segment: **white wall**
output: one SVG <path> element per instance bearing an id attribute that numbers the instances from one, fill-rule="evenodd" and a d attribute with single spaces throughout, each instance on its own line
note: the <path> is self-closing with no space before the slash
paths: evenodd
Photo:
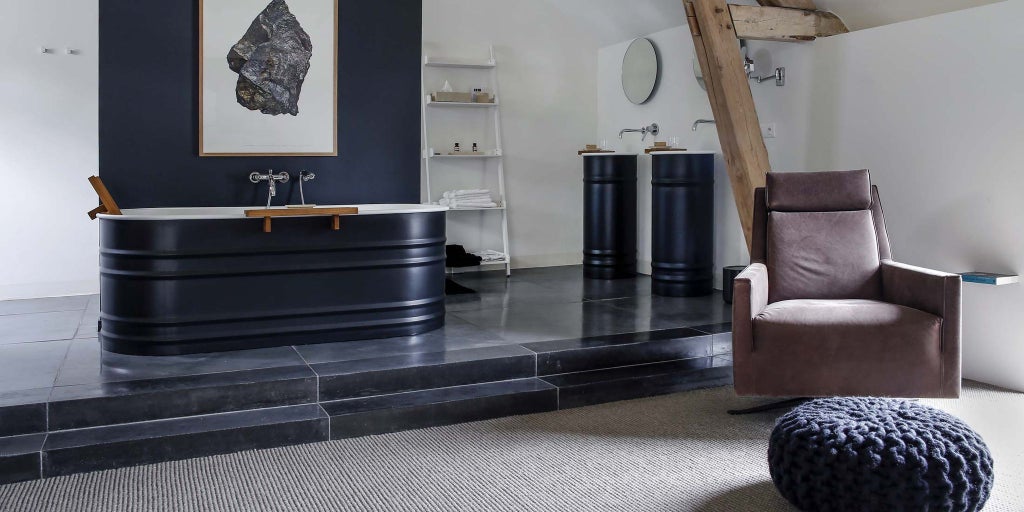
<path id="1" fill-rule="evenodd" d="M 1024 188 L 1024 71 L 1014 63 L 1023 46 L 1024 0 L 1012 1 L 821 39 L 811 44 L 751 43 L 762 72 L 780 65 L 787 67 L 787 87 L 751 83 L 761 124 L 776 123 L 779 138 L 766 140 L 774 171 L 791 171 L 869 168 L 880 189 L 895 257 L 901 261 L 954 272 L 973 270 L 1016 273 L 1024 271 L 1024 237 L 1019 234 L 1024 211 L 1019 195 Z M 619 62 L 627 42 L 599 50 L 599 137 L 612 139 L 619 128 L 657 121 L 666 129 L 661 139 L 681 135 L 684 146 L 695 149 L 720 149 L 713 128 L 690 133 L 688 125 L 697 117 L 712 117 L 707 98 L 693 81 L 691 69 L 692 45 L 686 26 L 651 34 L 661 53 L 664 73 L 658 94 L 647 106 L 627 104 L 619 87 Z M 964 284 L 964 373 L 967 377 L 1024 391 L 1024 314 L 1024 285 L 993 287 Z M 748 261 L 726 176 L 719 165 L 716 171 L 716 267 Z M 642 255 L 649 261 L 649 190 L 641 202 Z M 642 147 L 632 138 L 621 149 L 636 150 Z M 649 164 L 644 164 L 644 179 L 649 181 Z"/>
<path id="2" fill-rule="evenodd" d="M 794 76 L 795 81 L 813 80 L 812 92 L 806 107 L 793 113 L 793 122 L 803 122 L 814 128 L 807 133 L 805 168 L 871 168 L 874 181 L 879 185 L 895 257 L 902 261 L 952 271 L 1024 272 L 1024 201 L 1024 71 L 1018 63 L 1024 44 L 1024 0 L 1011 1 L 873 29 L 815 42 L 812 53 L 813 76 Z M 964 376 L 1024 391 L 1024 285 L 998 287 L 964 284 Z"/>
<path id="3" fill-rule="evenodd" d="M 587 143 L 594 143 L 594 128 L 597 123 L 596 59 L 598 44 L 594 38 L 581 30 L 546 0 L 423 0 L 423 30 L 424 50 L 432 54 L 487 56 L 481 49 L 489 43 L 494 45 L 498 64 L 510 235 L 513 263 L 517 267 L 578 264 L 582 257 L 582 163 L 575 152 Z M 450 242 L 464 244 L 472 250 L 477 242 L 464 240 L 475 222 L 484 223 L 483 216 L 499 216 L 493 212 L 461 212 L 449 231 Z M 462 113 L 468 130 L 486 130 L 477 118 L 483 113 Z M 467 88 L 471 80 L 465 73 L 453 75 L 452 83 L 455 88 Z M 443 164 L 432 164 L 432 176 L 439 181 Z M 455 170 L 465 176 L 472 176 L 471 170 Z M 460 162 L 453 165 L 481 165 L 477 163 Z M 445 189 L 443 184 L 432 187 L 436 191 Z M 470 144 L 469 137 L 463 137 L 464 144 Z"/>
<path id="4" fill-rule="evenodd" d="M 98 291 L 97 226 L 84 214 L 98 203 L 86 179 L 98 170 L 98 1 L 35 0 L 28 2 L 5 0 L 0 28 L 0 59 L 5 67 L 0 83 L 0 96 L 5 100 L 0 128 L 0 181 L 6 217 L 0 224 L 0 299 L 91 293 Z M 54 48 L 55 54 L 41 54 L 38 49 L 43 46 Z M 65 47 L 80 51 L 75 55 L 66 55 Z"/>

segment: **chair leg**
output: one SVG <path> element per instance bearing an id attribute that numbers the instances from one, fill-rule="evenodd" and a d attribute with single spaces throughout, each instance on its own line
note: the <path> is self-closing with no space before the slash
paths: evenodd
<path id="1" fill-rule="evenodd" d="M 763 404 L 758 406 L 742 409 L 729 410 L 726 412 L 730 415 L 745 415 L 795 407 L 811 400 L 811 398 L 805 397 L 795 398 Z"/>

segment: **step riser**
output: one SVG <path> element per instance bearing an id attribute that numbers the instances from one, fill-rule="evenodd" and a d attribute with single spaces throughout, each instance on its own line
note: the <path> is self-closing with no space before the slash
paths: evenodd
<path id="1" fill-rule="evenodd" d="M 301 378 L 140 394 L 49 402 L 49 423 L 52 431 L 201 415 L 311 403 L 317 403 L 317 384 L 315 376 Z"/>
<path id="2" fill-rule="evenodd" d="M 490 396 L 471 399 L 395 409 L 387 409 L 335 416 L 331 416 L 331 439 L 340 439 L 387 433 L 490 419 L 507 416 L 554 411 L 558 408 L 557 389 L 550 389 L 526 392 L 509 395 Z"/>
<path id="3" fill-rule="evenodd" d="M 720 333 L 714 334 L 712 338 L 713 354 L 716 355 L 732 354 L 732 332 L 727 332 L 725 333 Z"/>
<path id="4" fill-rule="evenodd" d="M 709 357 L 712 353 L 712 336 L 706 335 L 690 337 L 651 341 L 619 345 L 612 345 L 595 348 L 584 348 L 537 354 L 537 376 L 543 376 L 577 372 L 701 357 Z"/>
<path id="5" fill-rule="evenodd" d="M 46 405 L 42 403 L 0 407 L 0 437 L 14 436 L 19 435 L 45 432 L 47 428 Z"/>
<path id="6" fill-rule="evenodd" d="M 330 401 L 422 390 L 534 377 L 536 360 L 533 355 L 518 356 L 472 361 L 375 371 L 342 375 L 320 375 L 320 401 Z"/>
<path id="7" fill-rule="evenodd" d="M 732 384 L 732 367 L 712 367 L 686 372 L 654 375 L 575 386 L 559 387 L 559 409 L 565 409 L 667 394 L 703 388 Z"/>
<path id="8" fill-rule="evenodd" d="M 19 482 L 39 479 L 41 477 L 40 470 L 40 453 L 31 453 L 11 456 L 0 456 L 0 485 Z"/>
<path id="9" fill-rule="evenodd" d="M 48 477 L 200 457 L 231 453 L 246 450 L 261 449 L 328 440 L 329 428 L 327 417 L 317 419 L 182 435 L 43 451 L 43 476 Z"/>

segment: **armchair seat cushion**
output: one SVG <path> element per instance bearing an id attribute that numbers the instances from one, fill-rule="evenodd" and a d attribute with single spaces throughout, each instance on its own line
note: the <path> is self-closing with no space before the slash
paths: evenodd
<path id="1" fill-rule="evenodd" d="M 753 337 L 755 341 L 751 357 L 757 361 L 756 387 L 774 388 L 777 394 L 799 396 L 865 395 L 886 396 L 933 396 L 940 387 L 942 343 L 942 319 L 916 309 L 875 300 L 861 299 L 826 300 L 820 299 L 799 299 L 771 303 L 753 319 Z"/>

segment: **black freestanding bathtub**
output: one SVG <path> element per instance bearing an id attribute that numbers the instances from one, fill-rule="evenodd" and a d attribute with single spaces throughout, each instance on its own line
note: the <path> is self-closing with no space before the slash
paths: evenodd
<path id="1" fill-rule="evenodd" d="M 100 263 L 101 285 L 100 339 L 106 351 L 142 355 L 169 355 L 413 335 L 444 326 L 444 285 L 445 207 L 422 205 L 359 205 L 360 214 L 340 217 L 340 230 L 332 231 L 329 217 L 274 218 L 272 233 L 263 233 L 261 219 L 244 218 L 243 208 L 170 208 L 123 210 L 122 216 L 100 215 Z"/>

